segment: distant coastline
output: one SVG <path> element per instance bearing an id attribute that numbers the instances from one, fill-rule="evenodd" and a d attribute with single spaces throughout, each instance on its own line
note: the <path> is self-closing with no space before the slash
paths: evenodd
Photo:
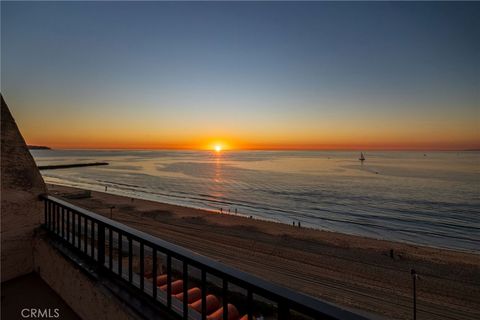
<path id="1" fill-rule="evenodd" d="M 27 146 L 29 150 L 51 150 L 51 148 L 47 146 L 39 146 L 33 145 L 29 145 Z"/>

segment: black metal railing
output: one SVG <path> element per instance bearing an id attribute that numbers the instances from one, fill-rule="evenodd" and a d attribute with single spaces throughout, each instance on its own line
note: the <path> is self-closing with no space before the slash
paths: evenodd
<path id="1" fill-rule="evenodd" d="M 44 227 L 58 239 L 71 246 L 85 257 L 91 260 L 104 272 L 121 278 L 127 286 L 132 286 L 184 319 L 210 319 L 208 302 L 210 293 L 221 302 L 218 309 L 223 308 L 220 319 L 230 319 L 234 318 L 229 309 L 231 301 L 242 311 L 237 318 L 252 320 L 260 314 L 265 318 L 294 319 L 367 319 L 361 316 L 340 308 L 334 305 L 268 282 L 249 274 L 237 270 L 183 248 L 127 226 L 49 195 L 41 195 L 45 205 L 44 218 Z M 197 307 L 190 301 L 189 290 L 193 285 L 199 287 L 201 303 Z M 159 284 L 161 277 L 167 280 Z"/>

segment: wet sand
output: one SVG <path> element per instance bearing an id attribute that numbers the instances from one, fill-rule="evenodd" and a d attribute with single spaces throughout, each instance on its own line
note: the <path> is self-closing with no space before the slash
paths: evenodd
<path id="1" fill-rule="evenodd" d="M 417 283 L 417 301 L 418 319 L 480 319 L 480 254 L 465 253 L 448 250 L 412 245 L 299 227 L 195 209 L 97 192 L 91 192 L 91 198 L 77 199 L 66 199 L 71 203 L 109 217 L 111 206 L 116 206 L 113 210 L 113 219 L 234 267 L 290 288 L 349 308 L 353 308 L 393 319 L 412 319 L 412 280 L 410 272 L 413 267 L 420 277 Z M 48 185 L 50 194 L 58 196 L 70 193 L 79 193 L 78 189 L 53 185 Z"/>

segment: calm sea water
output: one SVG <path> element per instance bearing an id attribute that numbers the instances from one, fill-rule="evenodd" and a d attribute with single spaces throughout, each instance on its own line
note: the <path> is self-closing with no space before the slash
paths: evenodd
<path id="1" fill-rule="evenodd" d="M 102 191 L 108 186 L 107 192 L 187 206 L 234 213 L 236 209 L 239 214 L 291 224 L 300 221 L 303 226 L 398 241 L 470 251 L 478 251 L 480 240 L 480 152 L 365 152 L 367 160 L 361 165 L 358 152 L 331 152 L 249 151 L 216 153 L 205 151 L 121 151 L 77 150 L 36 150 L 31 152 L 39 165 L 101 161 L 110 162 L 109 166 L 90 167 L 42 171 L 43 176 L 47 182 Z"/>

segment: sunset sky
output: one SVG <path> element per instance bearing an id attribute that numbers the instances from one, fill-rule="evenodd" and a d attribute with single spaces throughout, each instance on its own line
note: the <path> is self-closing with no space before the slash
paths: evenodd
<path id="1" fill-rule="evenodd" d="M 229 3 L 93 2 L 7 3 L 1 2 L 1 91 L 28 143 L 59 148 L 167 148 L 211 149 L 218 144 L 228 149 L 464 149 L 480 148 L 480 3 L 344 3 L 318 3 L 246 2 Z"/>

